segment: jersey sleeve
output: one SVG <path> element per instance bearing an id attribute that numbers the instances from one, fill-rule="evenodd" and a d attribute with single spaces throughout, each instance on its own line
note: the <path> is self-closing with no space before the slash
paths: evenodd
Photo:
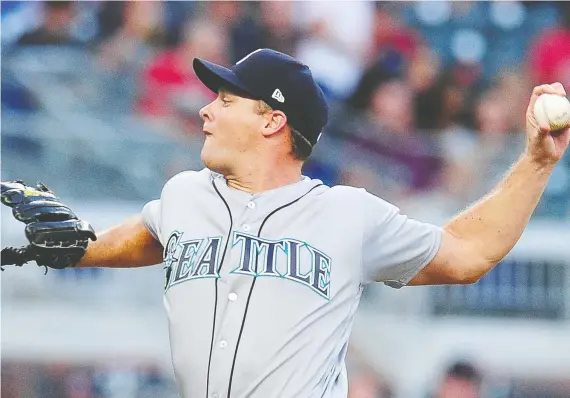
<path id="1" fill-rule="evenodd" d="M 152 200 L 146 204 L 143 208 L 142 213 L 142 219 L 143 223 L 149 231 L 154 237 L 156 239 L 162 243 L 160 230 L 161 231 L 160 225 L 161 223 L 161 200 Z"/>
<path id="2" fill-rule="evenodd" d="M 364 229 L 363 238 L 362 265 L 363 269 L 363 283 L 369 283 L 375 281 L 382 282 L 391 287 L 398 288 L 404 286 L 424 267 L 434 258 L 441 244 L 442 230 L 437 226 L 411 219 L 400 213 L 399 208 L 363 190 Z"/>
<path id="3" fill-rule="evenodd" d="M 153 236 L 164 245 L 165 243 L 162 234 L 163 227 L 169 221 L 162 218 L 167 214 L 162 211 L 163 208 L 169 208 L 172 198 L 174 198 L 186 195 L 188 187 L 195 187 L 195 177 L 201 176 L 209 179 L 210 171 L 204 167 L 200 172 L 189 170 L 178 173 L 167 181 L 161 191 L 160 199 L 153 200 L 145 204 L 142 210 L 142 222 Z"/>

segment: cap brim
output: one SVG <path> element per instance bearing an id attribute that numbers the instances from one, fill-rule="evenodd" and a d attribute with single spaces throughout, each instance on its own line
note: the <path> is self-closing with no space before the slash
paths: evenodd
<path id="1" fill-rule="evenodd" d="M 201 82 L 210 90 L 217 94 L 220 89 L 223 88 L 227 89 L 239 95 L 255 98 L 254 94 L 248 90 L 233 71 L 227 68 L 208 61 L 197 58 L 194 58 L 193 63 L 193 68 L 196 75 Z"/>

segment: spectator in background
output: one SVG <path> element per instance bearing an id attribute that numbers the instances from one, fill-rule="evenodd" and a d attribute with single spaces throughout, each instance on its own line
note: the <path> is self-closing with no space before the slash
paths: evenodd
<path id="1" fill-rule="evenodd" d="M 17 42 L 20 45 L 53 45 L 78 44 L 71 33 L 71 29 L 76 13 L 74 2 L 70 1 L 46 1 L 44 5 L 41 25 L 36 29 L 21 36 Z"/>
<path id="2" fill-rule="evenodd" d="M 356 85 L 362 70 L 366 64 L 366 57 L 370 52 L 374 19 L 374 2 L 327 2 L 307 1 L 305 2 L 294 2 L 295 19 L 306 36 L 300 41 L 296 54 L 291 54 L 310 67 L 317 81 L 321 84 L 328 95 L 333 98 L 344 99 L 349 95 Z"/>
<path id="3" fill-rule="evenodd" d="M 122 26 L 124 22 L 125 5 L 125 1 L 101 1 L 99 5 L 97 14 L 98 36 L 98 40 L 104 41 L 115 34 Z"/>
<path id="4" fill-rule="evenodd" d="M 293 3 L 286 1 L 262 1 L 264 2 L 254 3 L 245 9 L 240 9 L 237 15 L 241 15 L 240 19 L 230 21 L 233 23 L 230 29 L 231 55 L 231 62 L 234 63 L 238 61 L 246 55 L 259 48 L 270 48 L 288 54 L 294 54 L 300 35 L 300 31 L 293 25 Z M 232 2 L 234 5 L 239 3 Z"/>
<path id="5" fill-rule="evenodd" d="M 267 1 L 259 3 L 259 23 L 257 35 L 258 35 L 258 43 L 257 47 L 251 49 L 262 48 L 271 48 L 289 54 L 294 54 L 299 40 L 301 36 L 301 32 L 293 24 L 293 2 L 275 2 Z"/>
<path id="6" fill-rule="evenodd" d="M 570 87 L 570 2 L 560 2 L 555 4 L 560 8 L 561 22 L 559 26 L 547 30 L 537 38 L 531 47 L 527 57 L 530 59 L 530 72 L 534 84 L 537 85 L 556 81 L 560 82 L 566 87 Z"/>
<path id="7" fill-rule="evenodd" d="M 301 32 L 294 26 L 292 21 L 293 17 L 293 3 L 285 1 L 264 1 L 259 4 L 260 8 L 260 20 L 262 24 L 260 31 L 260 35 L 262 39 L 262 45 L 259 47 L 272 48 L 278 51 L 288 54 L 294 54 L 301 35 Z"/>
<path id="8" fill-rule="evenodd" d="M 413 93 L 408 82 L 399 76 L 392 76 L 378 85 L 373 92 L 368 105 L 368 117 L 383 131 L 389 134 L 394 134 L 399 137 L 413 135 L 415 127 L 412 103 L 413 99 Z"/>
<path id="9" fill-rule="evenodd" d="M 496 185 L 509 167 L 523 151 L 526 142 L 524 130 L 515 130 L 513 125 L 509 106 L 511 99 L 508 92 L 503 91 L 498 84 L 483 93 L 476 108 L 476 126 L 478 134 L 478 145 L 475 154 L 476 177 L 473 186 L 476 190 L 472 195 L 480 196 L 481 192 L 486 192 Z"/>
<path id="10" fill-rule="evenodd" d="M 227 58 L 229 62 L 233 64 L 255 49 L 260 48 L 259 44 L 258 27 L 258 18 L 254 18 L 251 11 L 254 4 L 249 2 L 231 1 L 213 1 L 201 3 L 200 11 L 202 18 L 215 22 L 218 25 L 223 27 L 227 32 Z"/>
<path id="11" fill-rule="evenodd" d="M 96 46 L 96 60 L 99 65 L 97 69 L 98 74 L 94 80 L 98 90 L 103 93 L 106 98 L 101 108 L 113 113 L 125 114 L 131 111 L 137 96 L 136 89 L 140 72 L 155 47 L 163 43 L 164 35 L 163 25 L 164 3 L 152 1 L 135 1 L 120 3 L 116 6 L 106 5 L 100 11 L 99 19 L 105 15 L 113 14 L 113 11 L 120 12 L 120 17 L 107 21 L 109 25 L 104 25 L 104 29 L 100 31 L 99 42 Z"/>
<path id="12" fill-rule="evenodd" d="M 447 71 L 438 76 L 431 83 L 424 86 L 417 84 L 414 108 L 419 130 L 437 140 L 441 146 L 442 168 L 439 175 L 441 188 L 447 194 L 451 196 L 451 203 L 447 204 L 445 200 L 439 200 L 438 204 L 444 206 L 448 205 L 455 206 L 456 200 L 466 200 L 466 186 L 473 174 L 473 162 L 469 161 L 476 148 L 476 134 L 470 127 L 472 118 L 470 110 L 472 106 L 472 94 L 470 88 L 465 86 L 456 80 L 456 76 L 451 71 Z M 415 71 L 411 71 L 411 81 L 418 81 L 418 76 L 414 76 Z"/>
<path id="13" fill-rule="evenodd" d="M 442 72 L 440 68 L 440 61 L 429 49 L 423 47 L 416 52 L 407 70 L 410 83 L 414 91 L 414 110 L 416 126 L 421 131 L 438 135 L 442 132 L 463 130 L 468 126 L 472 125 L 472 114 L 473 100 L 476 95 L 475 87 L 464 81 L 457 75 L 453 69 L 449 69 Z"/>
<path id="14" fill-rule="evenodd" d="M 467 362 L 457 362 L 449 367 L 440 385 L 435 394 L 434 398 L 478 398 L 482 397 L 481 388 L 482 377 L 478 370 L 471 364 Z"/>
<path id="15" fill-rule="evenodd" d="M 200 2 L 190 1 L 166 1 L 164 5 L 165 9 L 164 15 L 165 45 L 171 47 L 176 45 L 180 42 L 183 35 L 186 22 L 190 19 L 194 18 L 194 14 Z"/>
<path id="16" fill-rule="evenodd" d="M 516 75 L 511 74 L 505 76 L 480 95 L 475 105 L 474 118 L 474 131 L 460 126 L 449 129 L 442 134 L 442 142 L 444 146 L 445 164 L 442 175 L 442 186 L 457 204 L 475 199 L 498 183 L 504 172 L 524 149 L 525 139 L 520 121 L 513 117 L 513 112 L 517 112 L 519 117 L 525 112 L 517 109 L 519 105 L 513 98 L 514 92 L 520 89 L 513 87 L 513 81 L 517 82 Z"/>
<path id="17" fill-rule="evenodd" d="M 111 72 L 116 72 L 122 70 L 129 72 L 137 72 L 131 68 L 135 65 L 148 54 L 149 47 L 160 45 L 164 36 L 163 25 L 163 19 L 164 5 L 162 2 L 142 1 L 134 1 L 132 2 L 125 2 L 122 8 L 122 22 L 119 28 L 102 43 L 99 49 L 99 60 L 102 66 Z"/>
<path id="18" fill-rule="evenodd" d="M 192 61 L 195 56 L 207 59 L 219 64 L 227 64 L 227 33 L 224 28 L 212 20 L 201 18 L 200 19 L 188 21 L 185 27 L 182 41 L 175 49 L 162 51 L 147 65 L 142 75 L 142 82 L 141 93 L 137 106 L 138 110 L 146 116 L 159 117 L 175 116 L 178 112 L 185 115 L 194 115 L 198 121 L 198 110 L 209 101 L 213 99 L 213 94 L 201 84 L 195 75 L 192 68 Z"/>
<path id="19" fill-rule="evenodd" d="M 505 94 L 499 87 L 493 87 L 482 93 L 477 105 L 475 114 L 477 131 L 482 139 L 494 140 L 496 142 L 512 131 L 511 119 L 507 102 L 509 98 Z"/>
<path id="20" fill-rule="evenodd" d="M 440 82 L 440 72 L 441 64 L 439 58 L 426 46 L 421 46 L 414 52 L 410 61 L 407 67 L 408 78 L 414 94 L 414 109 L 415 123 L 418 130 L 425 131 L 432 131 L 441 128 L 442 121 L 440 118 L 443 113 L 444 104 L 443 97 L 443 88 Z"/>
<path id="21" fill-rule="evenodd" d="M 381 61 L 365 72 L 349 102 L 349 114 L 344 116 L 349 123 L 339 120 L 349 154 L 343 175 L 343 182 L 353 185 L 362 186 L 372 192 L 395 195 L 391 200 L 403 200 L 411 194 L 430 190 L 437 179 L 439 164 L 437 146 L 432 143 L 429 137 L 417 134 L 414 123 L 413 92 L 409 82 L 402 75 L 385 70 Z M 355 111 L 359 117 L 355 120 L 354 115 L 350 116 Z"/>
<path id="22" fill-rule="evenodd" d="M 369 56 L 370 59 L 375 59 L 379 56 L 394 63 L 392 66 L 386 63 L 385 67 L 397 70 L 401 67 L 400 62 L 409 63 L 414 57 L 416 53 L 421 47 L 423 40 L 418 33 L 403 23 L 399 17 L 398 12 L 402 10 L 400 4 L 395 5 L 389 2 L 375 2 L 374 20 L 372 36 L 372 43 Z"/>
<path id="23" fill-rule="evenodd" d="M 203 4 L 205 8 L 203 11 L 204 17 L 217 23 L 228 27 L 229 28 L 238 23 L 243 16 L 245 6 L 239 2 L 233 1 L 216 1 Z"/>
<path id="24" fill-rule="evenodd" d="M 506 105 L 509 116 L 509 124 L 511 132 L 524 132 L 525 126 L 525 120 L 524 116 L 528 105 L 528 93 L 532 91 L 532 84 L 527 75 L 520 70 L 512 69 L 503 71 L 496 77 L 496 84 L 499 92 L 501 92 L 506 101 Z"/>

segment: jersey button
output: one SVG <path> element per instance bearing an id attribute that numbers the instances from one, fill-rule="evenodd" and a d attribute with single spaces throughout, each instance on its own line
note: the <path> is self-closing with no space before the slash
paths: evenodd
<path id="1" fill-rule="evenodd" d="M 228 295 L 228 299 L 233 302 L 237 300 L 237 294 L 233 292 Z"/>
<path id="2" fill-rule="evenodd" d="M 242 227 L 245 232 L 246 230 L 246 232 L 250 230 L 250 226 L 248 224 L 244 224 Z"/>
<path id="3" fill-rule="evenodd" d="M 213 393 L 212 396 L 212 398 L 219 398 L 219 394 L 217 393 Z"/>
<path id="4" fill-rule="evenodd" d="M 219 345 L 221 349 L 223 349 L 227 347 L 227 342 L 224 340 L 222 340 Z"/>
<path id="5" fill-rule="evenodd" d="M 251 201 L 249 203 L 248 201 L 247 207 L 250 209 L 254 209 L 256 206 L 255 202 Z"/>

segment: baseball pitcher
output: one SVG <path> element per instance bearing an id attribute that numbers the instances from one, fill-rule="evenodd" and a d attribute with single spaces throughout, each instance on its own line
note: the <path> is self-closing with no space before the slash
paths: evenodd
<path id="1" fill-rule="evenodd" d="M 538 124 L 531 110 L 540 94 L 566 95 L 560 83 L 535 87 L 526 113 L 528 143 L 525 151 L 494 191 L 440 227 L 409 219 L 395 206 L 361 189 L 345 186 L 330 187 L 302 175 L 301 167 L 318 141 L 328 116 L 327 104 L 308 67 L 289 56 L 266 48 L 251 53 L 229 69 L 198 58 L 193 61 L 194 73 L 218 97 L 200 111 L 205 141 L 201 154 L 204 170 L 182 172 L 166 182 L 159 198 L 146 204 L 138 217 L 96 235 L 88 222 L 82 221 L 44 186 L 30 187 L 21 182 L 2 183 L 2 203 L 12 207 L 14 216 L 25 223 L 29 246 L 19 249 L 7 248 L 2 251 L 2 264 L 22 264 L 28 260 L 52 268 L 79 267 L 136 267 L 165 263 L 164 300 L 168 316 L 173 366 L 181 396 L 187 398 L 278 398 L 347 397 L 347 379 L 344 361 L 354 316 L 363 287 L 374 280 L 396 288 L 408 285 L 461 284 L 476 282 L 508 253 L 520 237 L 539 200 L 554 167 L 568 146 L 570 129 L 552 135 L 549 126 Z"/>

